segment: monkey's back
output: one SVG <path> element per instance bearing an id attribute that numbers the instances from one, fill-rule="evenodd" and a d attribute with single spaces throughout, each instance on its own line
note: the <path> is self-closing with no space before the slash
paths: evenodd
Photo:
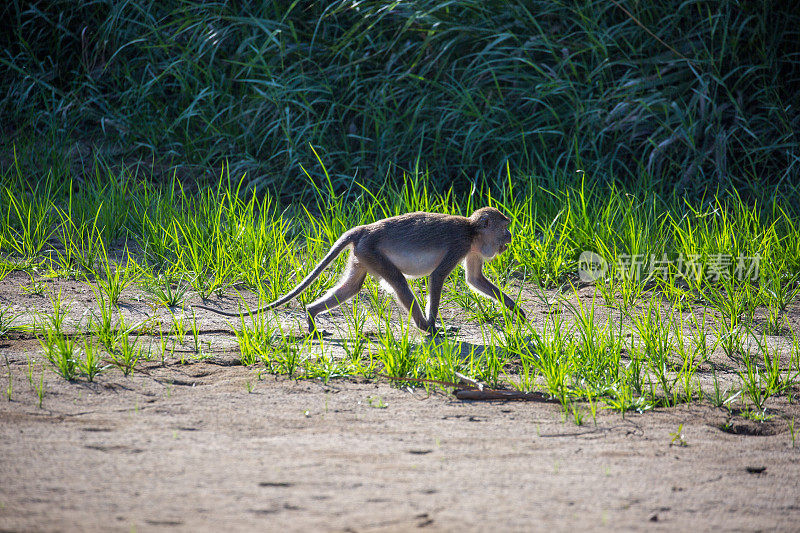
<path id="1" fill-rule="evenodd" d="M 377 221 L 363 227 L 370 234 L 374 236 L 376 245 L 385 245 L 389 242 L 396 243 L 402 243 L 401 246 L 416 250 L 423 249 L 437 248 L 441 246 L 451 246 L 455 244 L 471 242 L 474 232 L 470 219 L 462 216 L 423 212 L 412 212 Z"/>

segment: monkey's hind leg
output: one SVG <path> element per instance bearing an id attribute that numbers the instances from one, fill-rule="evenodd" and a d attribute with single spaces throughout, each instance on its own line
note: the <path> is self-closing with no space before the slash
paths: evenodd
<path id="1" fill-rule="evenodd" d="M 324 295 L 319 299 L 309 305 L 307 309 L 309 332 L 319 334 L 315 323 L 315 319 L 318 314 L 334 309 L 357 294 L 364 282 L 367 272 L 367 270 L 351 255 L 346 269 L 337 285 L 332 288 Z"/>
<path id="2" fill-rule="evenodd" d="M 384 257 L 382 260 L 374 262 L 372 266 L 375 270 L 374 274 L 388 284 L 392 291 L 395 298 L 406 313 L 410 313 L 412 319 L 417 327 L 423 331 L 429 331 L 430 327 L 405 278 L 400 270 Z"/>

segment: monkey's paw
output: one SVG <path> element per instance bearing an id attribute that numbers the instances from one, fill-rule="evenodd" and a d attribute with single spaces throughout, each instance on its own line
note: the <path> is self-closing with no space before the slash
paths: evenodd
<path id="1" fill-rule="evenodd" d="M 458 333 L 461 329 L 457 326 L 447 325 L 449 326 L 438 327 L 428 334 L 431 336 L 439 336 Z"/>
<path id="2" fill-rule="evenodd" d="M 323 329 L 319 329 L 315 328 L 316 329 L 309 330 L 309 335 L 312 337 L 319 338 L 328 337 L 332 335 L 332 333 L 328 331 Z"/>

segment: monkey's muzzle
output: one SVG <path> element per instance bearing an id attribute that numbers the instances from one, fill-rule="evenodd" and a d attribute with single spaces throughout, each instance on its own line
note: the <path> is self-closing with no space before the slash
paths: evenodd
<path id="1" fill-rule="evenodd" d="M 501 244 L 500 249 L 500 253 L 501 253 L 505 252 L 508 248 L 508 247 L 512 240 L 512 235 L 511 237 L 510 231 L 506 236 L 506 237 Z"/>

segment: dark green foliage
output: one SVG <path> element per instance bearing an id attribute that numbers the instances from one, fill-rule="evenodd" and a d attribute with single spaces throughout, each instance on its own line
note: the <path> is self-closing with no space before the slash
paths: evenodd
<path id="1" fill-rule="evenodd" d="M 318 173 L 309 143 L 318 148 L 339 189 L 356 174 L 362 182 L 381 182 L 393 164 L 408 170 L 426 166 L 442 185 L 503 178 L 506 161 L 526 175 L 585 171 L 599 179 L 664 191 L 713 192 L 735 186 L 743 195 L 776 183 L 791 193 L 798 177 L 798 110 L 800 18 L 797 11 L 756 2 L 667 1 L 507 2 L 466 1 L 204 2 L 190 1 L 54 2 L 12 2 L 0 10 L 5 21 L 0 69 L 0 110 L 4 139 L 36 138 L 45 132 L 69 149 L 70 160 L 85 154 L 89 146 L 112 161 L 156 161 L 158 170 L 205 175 L 227 160 L 235 176 L 246 170 L 253 185 L 292 195 L 301 166 Z"/>

